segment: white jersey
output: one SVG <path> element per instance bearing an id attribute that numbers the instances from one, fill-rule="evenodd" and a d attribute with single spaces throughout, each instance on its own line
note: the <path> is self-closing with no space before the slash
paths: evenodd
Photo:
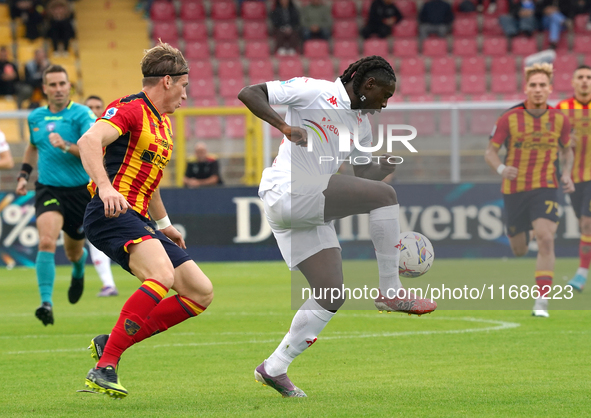
<path id="1" fill-rule="evenodd" d="M 1 131 L 0 132 L 0 153 L 10 150 L 8 144 L 6 140 L 5 134 Z"/>
<path id="2" fill-rule="evenodd" d="M 308 142 L 312 141 L 312 153 L 304 146 L 298 146 L 284 137 L 272 166 L 264 170 L 259 190 L 260 196 L 277 185 L 282 189 L 290 192 L 298 187 L 298 183 L 305 178 L 310 181 L 335 174 L 344 160 L 350 159 L 353 164 L 356 157 L 365 156 L 365 159 L 358 159 L 360 164 L 367 164 L 371 158 L 371 153 L 365 153 L 356 149 L 353 144 L 353 132 L 357 130 L 360 146 L 371 147 L 372 139 L 371 127 L 367 115 L 363 115 L 359 110 L 352 110 L 349 97 L 339 77 L 333 82 L 302 77 L 284 81 L 276 81 L 266 82 L 270 105 L 288 105 L 285 121 L 289 126 L 297 126 L 307 130 Z M 339 151 L 339 134 L 334 125 L 335 122 L 346 125 L 351 135 L 350 145 L 346 151 Z"/>

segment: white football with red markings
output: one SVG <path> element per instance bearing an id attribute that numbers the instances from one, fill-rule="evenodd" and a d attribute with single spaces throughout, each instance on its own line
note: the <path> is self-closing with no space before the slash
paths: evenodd
<path id="1" fill-rule="evenodd" d="M 421 234 L 413 231 L 409 231 L 400 234 L 400 239 L 399 246 L 400 252 L 399 271 L 399 275 L 403 277 L 412 278 L 418 277 L 426 273 L 432 266 L 434 259 L 434 252 L 433 247 L 428 238 Z"/>

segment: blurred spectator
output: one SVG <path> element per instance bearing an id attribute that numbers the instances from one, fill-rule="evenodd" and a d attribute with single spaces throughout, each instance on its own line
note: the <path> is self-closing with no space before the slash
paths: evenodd
<path id="1" fill-rule="evenodd" d="M 568 16 L 572 14 L 572 4 L 571 0 L 543 0 L 540 5 L 541 11 L 542 9 L 541 25 L 543 29 L 548 31 L 549 35 L 549 43 L 551 48 L 555 49 L 560 37 L 561 31 L 566 28 L 564 24 Z"/>
<path id="2" fill-rule="evenodd" d="M 14 167 L 14 162 L 4 133 L 0 129 L 0 170 L 6 170 L 10 169 Z"/>
<path id="3" fill-rule="evenodd" d="M 20 109 L 22 107 L 22 103 L 26 100 L 30 100 L 31 104 L 28 108 L 34 108 L 38 107 L 44 96 L 42 90 L 43 78 L 42 76 L 43 72 L 50 64 L 45 52 L 43 49 L 37 49 L 34 54 L 34 58 L 25 64 L 25 78 L 23 83 L 20 83 L 17 98 L 17 104 Z"/>
<path id="4" fill-rule="evenodd" d="M 18 72 L 16 65 L 8 60 L 8 51 L 6 46 L 0 46 L 0 95 L 13 95 L 16 93 L 16 89 L 17 83 L 19 79 Z"/>
<path id="5" fill-rule="evenodd" d="M 430 35 L 434 34 L 440 37 L 444 37 L 449 33 L 454 17 L 450 4 L 443 0 L 429 0 L 428 2 L 424 3 L 419 15 L 419 35 L 422 40 Z"/>
<path id="6" fill-rule="evenodd" d="M 292 55 L 299 52 L 301 42 L 299 37 L 300 23 L 300 18 L 299 13 L 292 0 L 276 0 L 274 9 L 271 13 L 271 20 L 273 24 L 276 49 L 277 55 Z"/>
<path id="7" fill-rule="evenodd" d="M 47 10 L 48 28 L 46 37 L 50 39 L 53 45 L 54 52 L 60 53 L 60 46 L 63 46 L 64 53 L 67 54 L 69 47 L 70 40 L 75 37 L 75 33 L 72 21 L 72 10 L 70 4 L 67 0 L 50 0 L 47 6 Z"/>
<path id="8" fill-rule="evenodd" d="M 330 6 L 324 4 L 323 0 L 311 0 L 310 3 L 303 7 L 301 20 L 302 24 L 302 32 L 304 40 L 313 39 L 321 39 L 328 40 L 330 37 L 332 25 L 332 16 Z"/>
<path id="9" fill-rule="evenodd" d="M 25 37 L 31 40 L 35 40 L 41 36 L 41 32 L 40 27 L 43 22 L 43 0 L 9 0 L 10 15 L 12 19 L 21 19 L 26 29 Z"/>
<path id="10" fill-rule="evenodd" d="M 510 10 L 508 15 L 499 16 L 499 22 L 506 36 L 510 37 L 514 37 L 520 34 L 524 34 L 530 37 L 537 28 L 536 9 L 536 4 L 531 0 L 509 0 Z"/>
<path id="11" fill-rule="evenodd" d="M 219 171 L 219 165 L 217 159 L 212 156 L 208 155 L 207 148 L 203 142 L 198 142 L 195 147 L 195 155 L 197 160 L 194 162 L 189 162 L 183 179 L 185 187 L 194 188 L 209 186 L 219 185 L 223 184 Z"/>
<path id="12" fill-rule="evenodd" d="M 366 39 L 374 35 L 376 35 L 381 38 L 385 38 L 391 35 L 393 28 L 403 17 L 401 13 L 394 3 L 394 0 L 375 0 L 371 3 L 367 24 L 361 31 L 361 35 Z"/>
<path id="13" fill-rule="evenodd" d="M 94 95 L 90 95 L 92 96 L 87 97 L 84 103 L 86 106 L 90 108 L 97 118 L 100 118 L 105 108 L 103 100 L 98 96 Z"/>

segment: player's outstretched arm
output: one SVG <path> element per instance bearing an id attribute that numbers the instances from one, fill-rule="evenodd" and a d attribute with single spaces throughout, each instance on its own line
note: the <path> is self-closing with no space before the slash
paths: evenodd
<path id="1" fill-rule="evenodd" d="M 26 147 L 23 158 L 23 162 L 21 170 L 19 174 L 17 183 L 16 192 L 17 195 L 24 195 L 28 192 L 26 188 L 29 178 L 34 166 L 36 164 L 38 156 L 38 152 L 36 147 L 30 143 Z"/>
<path id="2" fill-rule="evenodd" d="M 504 178 L 511 180 L 516 179 L 518 172 L 518 168 L 510 166 L 505 166 L 502 162 L 499 156 L 499 149 L 501 148 L 491 141 L 488 146 L 485 152 L 485 160 L 490 167 Z"/>
<path id="3" fill-rule="evenodd" d="M 87 173 L 98 187 L 99 195 L 104 204 L 106 217 L 117 217 L 121 214 L 125 213 L 131 206 L 120 193 L 113 188 L 103 165 L 103 155 L 102 148 L 115 141 L 119 136 L 119 132 L 113 127 L 106 123 L 96 123 L 82 136 L 78 142 L 81 160 Z"/>
<path id="4" fill-rule="evenodd" d="M 184 249 L 186 248 L 185 242 L 179 231 L 172 225 L 168 216 L 160 194 L 160 190 L 158 187 L 152 195 L 152 198 L 150 202 L 149 211 L 151 216 L 155 221 L 158 226 L 158 229 L 180 247 Z"/>

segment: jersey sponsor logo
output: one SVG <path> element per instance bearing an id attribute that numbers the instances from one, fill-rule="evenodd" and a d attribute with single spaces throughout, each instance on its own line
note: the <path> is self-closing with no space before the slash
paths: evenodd
<path id="1" fill-rule="evenodd" d="M 45 116 L 44 119 L 45 121 L 52 120 L 62 120 L 63 118 L 63 116 Z"/>
<path id="2" fill-rule="evenodd" d="M 150 163 L 155 165 L 161 170 L 165 168 L 169 161 L 169 159 L 167 159 L 160 155 L 152 151 L 146 150 L 144 150 L 140 158 L 142 161 Z"/>
<path id="3" fill-rule="evenodd" d="M 517 149 L 531 150 L 546 151 L 556 148 L 556 145 L 546 143 L 528 142 L 516 142 L 514 146 Z"/>
<path id="4" fill-rule="evenodd" d="M 163 148 L 168 149 L 172 149 L 172 144 L 165 138 L 156 138 L 155 142 L 156 144 L 160 144 Z"/>
<path id="5" fill-rule="evenodd" d="M 320 140 L 320 142 L 323 142 L 322 138 L 323 135 L 325 139 L 328 144 L 328 139 L 327 135 L 322 126 L 317 123 L 313 121 L 308 119 L 304 119 L 304 121 L 308 122 L 313 125 L 305 124 L 304 125 L 304 126 L 309 128 L 314 131 Z M 322 136 L 321 135 L 322 132 Z"/>
<path id="6" fill-rule="evenodd" d="M 314 344 L 317 340 L 317 338 L 312 339 L 314 340 L 306 340 L 306 343 L 308 344 L 308 348 L 309 347 Z"/>
<path id="7" fill-rule="evenodd" d="M 110 108 L 106 110 L 104 117 L 103 115 L 103 119 L 111 119 L 117 113 L 118 109 L 113 107 Z"/>
<path id="8" fill-rule="evenodd" d="M 328 102 L 332 105 L 338 108 L 338 105 L 337 100 L 335 96 L 330 97 L 332 98 L 327 99 L 327 103 Z"/>

